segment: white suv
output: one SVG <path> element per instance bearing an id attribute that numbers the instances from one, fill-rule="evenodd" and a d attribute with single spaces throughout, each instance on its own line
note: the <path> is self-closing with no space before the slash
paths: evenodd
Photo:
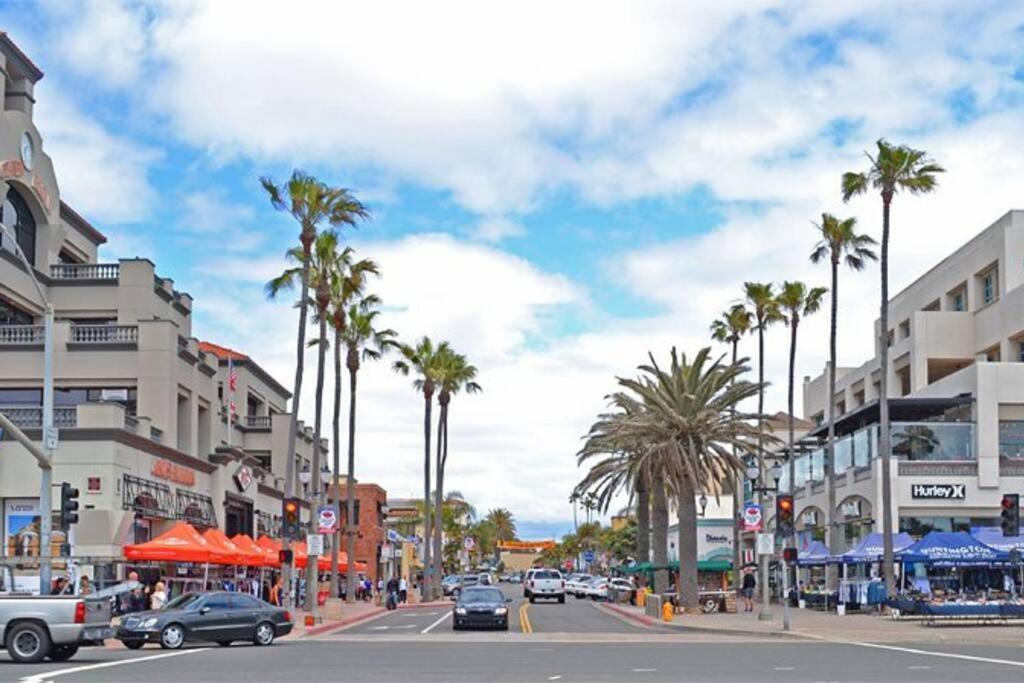
<path id="1" fill-rule="evenodd" d="M 527 582 L 529 590 L 529 599 L 532 604 L 539 598 L 549 598 L 556 599 L 560 603 L 565 603 L 565 582 L 560 572 L 556 570 L 539 569 L 532 572 Z"/>

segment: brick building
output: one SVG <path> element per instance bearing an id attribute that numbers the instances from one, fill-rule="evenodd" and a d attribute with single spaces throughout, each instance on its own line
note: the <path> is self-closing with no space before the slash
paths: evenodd
<path id="1" fill-rule="evenodd" d="M 382 566 L 381 550 L 386 538 L 384 526 L 386 514 L 387 495 L 385 490 L 376 483 L 355 483 L 355 512 L 354 519 L 357 529 L 355 545 L 355 561 L 365 562 L 371 579 L 375 582 L 381 576 Z M 340 522 L 343 530 L 347 524 L 347 484 L 345 476 L 340 478 L 340 493 L 341 509 Z M 332 485 L 328 489 L 329 500 L 333 502 L 335 494 Z M 348 546 L 343 538 L 341 548 L 344 549 Z"/>

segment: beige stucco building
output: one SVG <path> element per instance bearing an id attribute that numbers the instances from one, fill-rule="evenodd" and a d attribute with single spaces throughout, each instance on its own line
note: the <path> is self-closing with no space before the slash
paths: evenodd
<path id="1" fill-rule="evenodd" d="M 44 135 L 33 122 L 34 85 L 43 75 L 6 36 L 0 33 L 0 68 L 3 72 L 0 120 L 0 196 L 5 195 L 2 218 L 16 231 L 16 241 L 31 262 L 32 272 L 55 309 L 54 348 L 55 423 L 60 432 L 54 459 L 54 483 L 68 482 L 80 489 L 80 521 L 71 535 L 75 555 L 118 556 L 124 544 L 147 540 L 181 518 L 201 527 L 217 526 L 227 533 L 278 534 L 290 418 L 290 392 L 247 355 L 195 339 L 192 330 L 193 299 L 145 258 L 102 263 L 97 252 L 106 238 L 62 200 L 57 174 L 46 151 Z M 44 306 L 9 237 L 0 240 L 0 409 L 34 439 L 41 439 Z M 32 531 L 31 515 L 38 515 L 39 469 L 25 449 L 8 437 L 0 441 L 0 495 L 4 518 L 4 554 L 20 553 L 31 546 L 23 537 Z M 311 428 L 300 424 L 297 441 L 297 471 L 309 465 L 315 446 Z M 238 372 L 234 394 L 227 389 L 229 364 Z M 226 407 L 233 397 L 236 413 L 229 430 Z"/>

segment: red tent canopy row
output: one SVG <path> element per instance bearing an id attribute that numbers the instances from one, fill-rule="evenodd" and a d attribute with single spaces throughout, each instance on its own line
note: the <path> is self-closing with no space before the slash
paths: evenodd
<path id="1" fill-rule="evenodd" d="M 303 569 L 308 565 L 308 556 L 306 543 L 302 542 L 291 543 L 291 549 L 294 554 L 295 563 L 297 567 Z M 273 553 L 276 561 L 278 552 L 283 548 L 280 540 L 270 538 L 262 535 L 256 542 L 257 545 Z M 330 570 L 332 559 L 328 556 L 323 556 L 318 558 L 317 568 L 322 571 Z M 348 557 L 346 552 L 339 550 L 339 572 L 347 572 L 348 566 Z M 355 562 L 355 569 L 359 572 L 367 572 L 367 565 L 363 562 Z M 279 566 L 278 562 L 275 566 Z"/>

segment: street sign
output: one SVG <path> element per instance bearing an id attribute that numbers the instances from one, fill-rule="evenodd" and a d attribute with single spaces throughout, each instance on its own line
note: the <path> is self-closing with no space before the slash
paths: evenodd
<path id="1" fill-rule="evenodd" d="M 56 450 L 59 443 L 59 429 L 53 426 L 44 427 L 43 441 L 44 441 L 44 450 Z"/>
<path id="2" fill-rule="evenodd" d="M 338 527 L 337 520 L 333 507 L 318 507 L 317 521 L 318 519 L 318 534 L 332 534 L 336 532 Z"/>
<path id="3" fill-rule="evenodd" d="M 584 553 L 584 558 L 588 563 L 593 562 L 594 558 L 595 558 L 595 554 L 593 550 L 588 549 Z"/>
<path id="4" fill-rule="evenodd" d="M 324 537 L 319 534 L 307 534 L 307 553 L 310 555 L 324 555 Z"/>
<path id="5" fill-rule="evenodd" d="M 758 533 L 756 537 L 756 547 L 758 555 L 774 555 L 775 543 L 774 534 L 768 533 Z"/>
<path id="6" fill-rule="evenodd" d="M 743 531 L 748 532 L 754 532 L 761 531 L 763 522 L 762 511 L 760 505 L 749 503 L 744 506 L 743 515 Z"/>

